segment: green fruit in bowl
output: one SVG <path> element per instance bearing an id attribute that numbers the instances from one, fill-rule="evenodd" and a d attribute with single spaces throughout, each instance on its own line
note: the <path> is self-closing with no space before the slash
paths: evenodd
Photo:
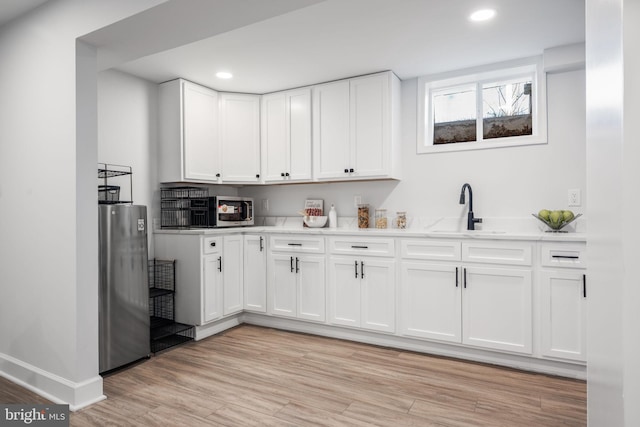
<path id="1" fill-rule="evenodd" d="M 539 211 L 538 216 L 544 220 L 547 221 L 549 221 L 550 211 L 546 209 L 543 209 Z"/>
<path id="2" fill-rule="evenodd" d="M 560 225 L 563 220 L 563 211 L 555 210 L 550 213 L 549 218 L 549 222 L 553 225 Z"/>
<path id="3" fill-rule="evenodd" d="M 568 222 L 574 219 L 575 216 L 573 212 L 569 210 L 565 210 L 564 212 L 563 210 L 563 220 L 566 222 Z"/>

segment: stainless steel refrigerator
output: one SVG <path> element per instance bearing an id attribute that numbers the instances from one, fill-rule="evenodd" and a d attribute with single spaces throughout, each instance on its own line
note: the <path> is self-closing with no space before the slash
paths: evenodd
<path id="1" fill-rule="evenodd" d="M 99 372 L 106 372 L 148 356 L 150 351 L 149 305 L 147 243 L 147 219 L 146 206 L 122 204 L 99 204 Z"/>

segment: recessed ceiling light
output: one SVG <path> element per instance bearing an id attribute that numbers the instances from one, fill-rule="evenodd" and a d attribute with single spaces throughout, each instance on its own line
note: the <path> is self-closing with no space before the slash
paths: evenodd
<path id="1" fill-rule="evenodd" d="M 220 78 L 221 79 L 229 79 L 233 77 L 233 76 L 230 72 L 226 72 L 222 71 L 216 73 L 216 77 Z"/>
<path id="2" fill-rule="evenodd" d="M 474 12 L 469 16 L 469 20 L 472 21 L 477 22 L 484 21 L 492 19 L 495 15 L 496 11 L 492 9 L 482 9 Z"/>

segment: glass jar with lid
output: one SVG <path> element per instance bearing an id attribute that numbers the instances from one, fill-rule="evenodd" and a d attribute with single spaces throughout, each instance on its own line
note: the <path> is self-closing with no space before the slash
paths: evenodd
<path id="1" fill-rule="evenodd" d="M 358 228 L 369 228 L 369 206 L 366 204 L 362 204 L 358 205 Z"/>
<path id="2" fill-rule="evenodd" d="M 398 211 L 396 214 L 396 228 L 399 229 L 406 229 L 407 221 L 406 216 L 406 212 L 404 211 Z"/>
<path id="3" fill-rule="evenodd" d="M 375 228 L 380 229 L 386 229 L 387 227 L 387 213 L 386 209 L 376 209 L 375 212 Z"/>

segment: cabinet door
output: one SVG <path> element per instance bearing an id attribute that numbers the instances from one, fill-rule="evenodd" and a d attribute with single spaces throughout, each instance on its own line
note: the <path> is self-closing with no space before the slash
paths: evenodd
<path id="1" fill-rule="evenodd" d="M 395 302 L 396 298 L 395 279 L 395 261 L 386 259 L 363 258 L 360 262 L 361 286 L 361 327 L 373 330 L 387 332 L 395 332 Z"/>
<path id="2" fill-rule="evenodd" d="M 311 93 L 310 89 L 306 88 L 287 93 L 287 101 L 288 135 L 289 149 L 287 155 L 287 161 L 289 165 L 289 179 L 297 181 L 310 180 L 311 176 Z"/>
<path id="3" fill-rule="evenodd" d="M 400 294 L 400 305 L 401 333 L 409 336 L 461 343 L 461 286 L 459 278 L 459 268 L 451 265 L 438 265 L 421 262 L 406 262 L 401 263 Z"/>
<path id="4" fill-rule="evenodd" d="M 254 95 L 222 93 L 220 97 L 220 138 L 222 150 L 222 181 L 227 182 L 258 182 L 260 174 L 260 112 L 259 95 Z"/>
<path id="5" fill-rule="evenodd" d="M 203 277 L 202 281 L 203 285 L 202 291 L 203 293 L 203 323 L 218 319 L 222 316 L 222 273 L 220 272 L 222 257 L 218 254 L 203 256 Z"/>
<path id="6" fill-rule="evenodd" d="M 313 88 L 313 139 L 314 161 L 314 179 L 335 179 L 349 176 L 344 169 L 354 168 L 350 164 L 350 157 L 349 92 L 349 80 L 336 82 L 317 86 Z"/>
<path id="7" fill-rule="evenodd" d="M 244 235 L 244 263 L 243 267 L 244 273 L 244 310 L 266 313 L 266 257 L 265 240 L 263 236 L 251 235 Z"/>
<path id="8" fill-rule="evenodd" d="M 227 315 L 239 312 L 243 309 L 243 270 L 242 266 L 243 254 L 242 235 L 231 235 L 224 236 L 223 245 L 222 273 L 223 277 L 223 315 Z"/>
<path id="9" fill-rule="evenodd" d="M 325 312 L 325 302 L 326 298 L 325 291 L 325 260 L 324 256 L 297 256 L 295 261 L 297 272 L 297 317 L 304 319 L 318 321 L 324 321 L 326 317 Z"/>
<path id="10" fill-rule="evenodd" d="M 215 91 L 183 81 L 183 141 L 184 175 L 185 179 L 201 181 L 217 181 L 216 174 L 221 173 L 220 156 L 220 148 L 217 125 L 218 109 L 218 95 Z"/>
<path id="11" fill-rule="evenodd" d="M 289 317 L 296 317 L 297 313 L 297 308 L 296 304 L 297 296 L 297 287 L 295 269 L 295 257 L 288 254 L 271 254 L 269 258 L 269 264 L 268 268 L 269 274 L 268 284 L 270 304 L 269 310 L 271 314 Z"/>
<path id="12" fill-rule="evenodd" d="M 360 177 L 371 176 L 383 176 L 388 174 L 390 170 L 390 147 L 391 141 L 390 122 L 390 100 L 389 75 L 385 74 L 350 79 L 350 116 L 351 166 L 354 170 L 354 176 Z"/>
<path id="13" fill-rule="evenodd" d="M 584 275 L 582 270 L 567 270 L 563 271 L 542 271 L 540 278 L 540 308 L 541 318 L 540 322 L 541 350 L 542 355 L 578 361 L 586 361 L 586 298 L 584 294 Z"/>
<path id="14" fill-rule="evenodd" d="M 360 287 L 361 283 L 359 269 L 359 262 L 354 258 L 345 258 L 331 257 L 329 260 L 328 276 L 329 312 L 329 322 L 333 324 L 343 325 L 356 327 L 360 327 L 361 311 L 361 292 Z"/>
<path id="15" fill-rule="evenodd" d="M 287 98 L 284 92 L 263 96 L 261 117 L 263 177 L 266 182 L 281 181 L 287 179 L 283 175 L 288 171 L 289 167 L 288 151 L 287 112 Z"/>
<path id="16" fill-rule="evenodd" d="M 471 267 L 463 267 L 463 343 L 471 345 L 528 354 L 532 353 L 532 294 L 531 271 L 522 269 Z"/>

